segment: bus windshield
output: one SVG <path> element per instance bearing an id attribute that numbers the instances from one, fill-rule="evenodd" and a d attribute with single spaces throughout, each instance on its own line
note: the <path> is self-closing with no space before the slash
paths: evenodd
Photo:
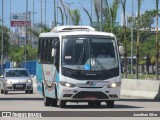
<path id="1" fill-rule="evenodd" d="M 70 37 L 66 36 L 68 37 L 63 38 L 62 51 L 62 67 L 71 69 L 76 70 L 85 70 L 96 71 L 109 70 L 115 68 L 119 67 L 118 66 L 117 50 L 115 46 L 115 42 L 113 38 L 109 37 L 98 37 L 88 36 L 90 37 L 82 36 L 75 37 L 71 36 Z"/>

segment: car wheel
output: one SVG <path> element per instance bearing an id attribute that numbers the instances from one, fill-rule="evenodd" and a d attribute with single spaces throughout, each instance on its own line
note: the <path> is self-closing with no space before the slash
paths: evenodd
<path id="1" fill-rule="evenodd" d="M 107 102 L 107 107 L 110 108 L 114 108 L 114 101 L 107 101 L 106 104 Z"/>
<path id="2" fill-rule="evenodd" d="M 33 89 L 29 91 L 31 93 L 29 94 L 33 94 Z"/>
<path id="3" fill-rule="evenodd" d="M 62 100 L 60 100 L 59 105 L 60 108 L 65 108 L 66 106 L 66 101 Z"/>
<path id="4" fill-rule="evenodd" d="M 8 94 L 8 91 L 6 90 L 4 90 L 4 94 Z"/>
<path id="5" fill-rule="evenodd" d="M 25 91 L 26 94 L 28 94 L 28 91 Z"/>
<path id="6" fill-rule="evenodd" d="M 1 89 L 1 94 L 5 93 L 3 92 L 5 91 Z"/>

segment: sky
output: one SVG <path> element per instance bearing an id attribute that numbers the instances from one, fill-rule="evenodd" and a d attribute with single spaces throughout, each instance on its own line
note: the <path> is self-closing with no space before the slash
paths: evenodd
<path id="1" fill-rule="evenodd" d="M 91 11 L 91 1 L 93 0 L 63 0 L 65 4 L 66 3 L 72 3 L 70 7 L 72 9 L 79 9 L 81 14 L 81 24 L 84 25 L 90 25 L 90 23 L 88 17 L 81 7 L 80 3 L 89 11 Z M 26 0 L 11 0 L 11 13 L 25 13 L 26 9 Z M 51 21 L 55 20 L 54 19 L 54 0 L 46 0 L 47 2 L 46 3 L 47 8 L 46 10 L 47 12 L 46 17 L 47 25 L 49 26 Z M 4 2 L 4 25 L 8 26 L 9 28 L 10 24 L 10 0 L 3 0 Z M 142 1 L 141 11 L 144 12 L 147 10 L 150 10 L 155 9 L 155 1 L 157 0 L 142 0 L 143 2 Z M 34 15 L 35 19 L 34 23 L 40 23 L 41 19 L 41 9 L 40 0 L 34 0 L 35 2 L 35 11 Z M 127 14 L 131 14 L 132 10 L 132 0 L 127 0 L 126 9 Z M 121 23 L 121 19 L 122 9 L 121 4 L 118 10 L 116 23 L 117 22 L 119 22 L 120 25 Z M 45 12 L 45 0 L 43 0 L 42 1 L 42 11 L 43 11 L 42 15 L 43 19 L 43 24 L 45 20 L 44 16 Z M 28 0 L 29 4 L 28 5 L 28 10 L 32 12 L 33 10 L 33 0 Z M 134 0 L 134 14 L 136 14 L 137 10 L 137 0 Z M 0 19 L 2 16 L 2 0 L 0 0 Z M 96 20 L 95 14 L 94 12 L 94 8 L 92 8 L 93 15 L 93 19 Z M 58 14 L 58 21 L 62 22 L 61 21 L 60 14 Z M 113 0 L 107 0 L 111 3 L 112 3 Z M 159 4 L 159 10 L 160 8 L 160 2 Z M 159 22 L 159 28 L 160 26 L 160 20 Z M 59 6 L 61 5 L 59 1 Z M 59 0 L 55 0 L 57 1 Z M 32 14 L 31 15 L 32 17 Z"/>

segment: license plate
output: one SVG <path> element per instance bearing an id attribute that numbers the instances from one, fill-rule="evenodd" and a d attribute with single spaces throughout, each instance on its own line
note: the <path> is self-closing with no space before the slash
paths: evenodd
<path id="1" fill-rule="evenodd" d="M 16 85 L 16 88 L 22 88 L 24 86 L 22 85 Z"/>
<path id="2" fill-rule="evenodd" d="M 84 100 L 97 100 L 97 98 L 95 97 L 84 97 Z"/>

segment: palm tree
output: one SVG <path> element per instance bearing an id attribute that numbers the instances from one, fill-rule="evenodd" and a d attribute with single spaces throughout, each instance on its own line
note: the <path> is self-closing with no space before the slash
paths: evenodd
<path id="1" fill-rule="evenodd" d="M 69 13 L 71 17 L 73 24 L 74 25 L 79 25 L 80 19 L 80 14 L 78 9 L 74 10 L 69 10 Z"/>
<path id="2" fill-rule="evenodd" d="M 136 58 L 137 56 L 136 65 L 136 79 L 138 79 L 138 72 L 139 68 L 138 70 L 139 64 L 139 52 L 140 40 L 139 42 L 140 36 L 140 9 L 142 1 L 143 0 L 138 0 L 138 20 L 137 24 L 138 22 L 137 27 L 137 50 L 136 51 L 137 53 Z"/>
<path id="3" fill-rule="evenodd" d="M 158 34 L 158 18 L 159 10 L 158 6 L 159 4 L 159 0 L 156 0 L 156 55 L 157 53 L 156 58 L 156 79 L 158 80 L 159 79 L 158 76 L 158 66 L 159 52 L 159 47 Z"/>
<path id="4" fill-rule="evenodd" d="M 62 11 L 62 9 L 59 5 L 57 8 L 58 8 L 61 14 L 62 24 L 63 26 L 64 24 L 64 15 Z"/>
<path id="5" fill-rule="evenodd" d="M 105 12 L 104 16 L 106 20 L 107 29 L 110 29 L 108 30 L 112 32 L 114 27 L 115 22 L 117 15 L 117 11 L 119 7 L 120 1 L 121 0 L 114 0 L 111 5 L 109 5 L 108 0 L 105 0 L 105 5 L 104 12 Z"/>
<path id="6" fill-rule="evenodd" d="M 126 49 L 127 51 L 126 44 L 127 44 L 126 37 L 126 7 L 125 9 L 126 5 L 126 0 L 121 0 L 121 2 L 123 10 L 123 26 L 124 34 L 123 32 L 124 38 L 124 70 L 125 78 L 127 78 L 127 52 Z"/>
<path id="7" fill-rule="evenodd" d="M 97 20 L 98 26 L 96 27 L 98 27 L 98 31 L 99 29 L 99 28 L 98 25 L 99 26 L 100 22 L 99 23 L 100 17 L 100 9 L 101 5 L 100 4 L 100 0 L 93 0 L 93 2 L 94 6 L 97 19 Z"/>
<path id="8" fill-rule="evenodd" d="M 90 26 L 92 26 L 92 18 L 88 10 L 80 3 L 83 9 L 89 18 L 90 22 Z"/>
<path id="9" fill-rule="evenodd" d="M 68 23 L 68 18 L 66 10 L 66 7 L 64 3 L 63 4 L 63 0 L 60 0 L 61 3 L 65 14 L 66 22 L 66 26 Z"/>

